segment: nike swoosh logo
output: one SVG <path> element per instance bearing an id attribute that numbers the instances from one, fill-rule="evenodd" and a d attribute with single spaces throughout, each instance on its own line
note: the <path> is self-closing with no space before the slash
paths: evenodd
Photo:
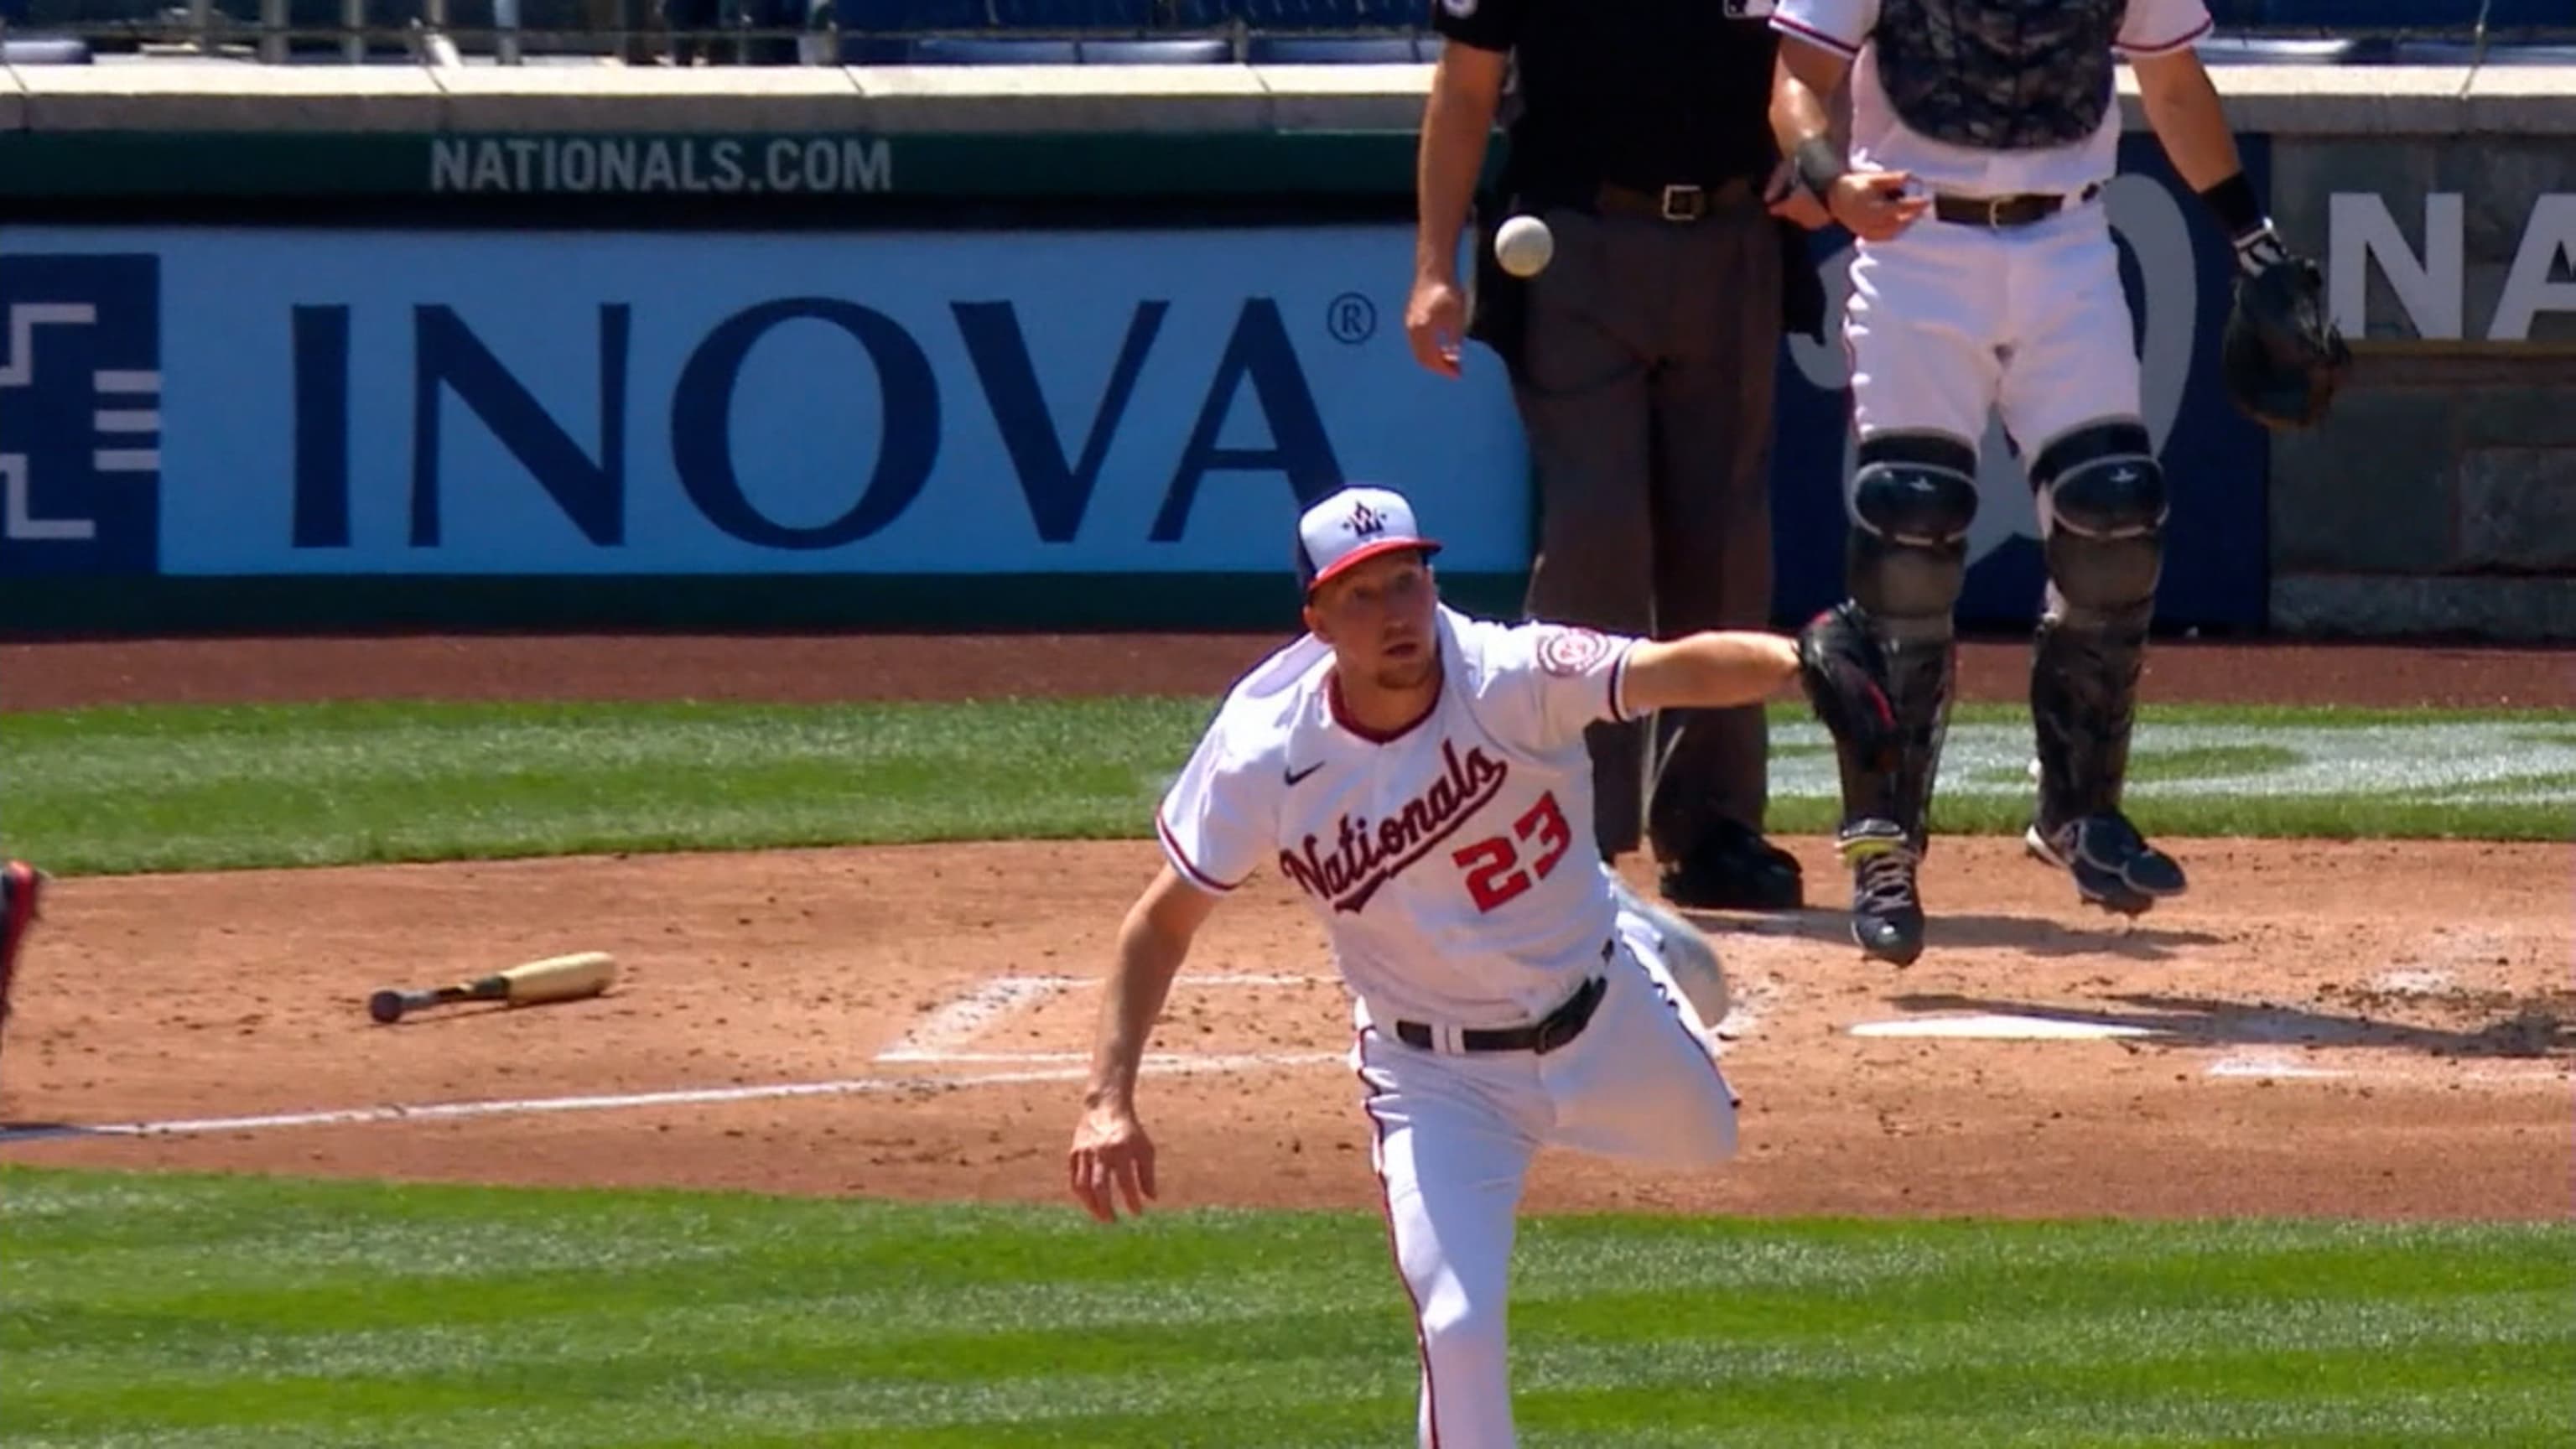
<path id="1" fill-rule="evenodd" d="M 1324 763 L 1319 762 L 1301 771 L 1291 768 L 1285 769 L 1284 773 L 1286 785 L 1293 787 L 1322 768 Z"/>

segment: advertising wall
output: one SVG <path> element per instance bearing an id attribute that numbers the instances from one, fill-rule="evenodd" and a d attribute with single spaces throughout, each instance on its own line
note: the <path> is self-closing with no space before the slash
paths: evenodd
<path id="1" fill-rule="evenodd" d="M 1472 346 L 1463 382 L 1417 368 L 1401 333 L 1411 227 L 1385 224 L 1132 231 L 570 231 L 74 226 L 1 226 L 0 576 L 353 579 L 1043 575 L 1083 587 L 1163 576 L 1283 576 L 1297 503 L 1346 480 L 1385 480 L 1412 491 L 1448 544 L 1447 572 L 1511 576 L 1526 568 L 1532 534 L 1525 454 L 1499 365 Z M 2176 497 L 2163 611 L 2169 622 L 2254 624 L 2264 610 L 2264 439 L 2220 398 L 2212 370 L 2229 257 L 2152 147 L 2133 137 L 2111 199 L 2146 377 L 2146 406 Z M 1840 346 L 1797 337 L 1783 350 L 1775 487 L 1780 615 L 1794 618 L 1837 598 L 1848 456 Z M 1989 435 L 1966 613 L 1982 621 L 2025 621 L 2040 601 L 2035 511 L 1999 431 Z M 1815 249 L 1839 307 L 1845 254 L 1829 235 Z"/>
<path id="2" fill-rule="evenodd" d="M 20 371 L 33 361 L 33 406 L 0 406 L 0 450 L 27 456 L 27 522 L 10 517 L 8 566 L 197 575 L 323 574 L 1284 571 L 1296 501 L 1351 478 L 1402 480 L 1440 518 L 1458 567 L 1510 570 L 1527 554 L 1518 439 L 1495 377 L 1449 385 L 1412 365 L 1383 282 L 1400 239 L 1390 228 L 1149 233 L 590 234 L 10 229 L 0 232 L 0 290 Z M 102 380 L 149 376 L 157 391 L 110 397 Z"/>

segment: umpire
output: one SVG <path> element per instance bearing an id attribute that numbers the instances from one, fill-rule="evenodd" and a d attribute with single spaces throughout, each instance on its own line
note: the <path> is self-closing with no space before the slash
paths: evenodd
<path id="1" fill-rule="evenodd" d="M 1792 191 L 1766 116 L 1776 39 L 1765 24 L 1771 0 L 1433 0 L 1433 23 L 1444 38 L 1419 140 L 1417 269 L 1405 323 L 1418 360 L 1454 378 L 1463 339 L 1483 340 L 1505 363 L 1531 451 L 1539 496 L 1539 545 L 1525 605 L 1529 615 L 1651 637 L 1768 624 L 1773 580 L 1768 490 L 1776 363 L 1785 324 L 1820 333 L 1824 297 L 1799 231 L 1828 221 L 1810 195 Z M 1679 906 L 1787 909 L 1804 903 L 1797 861 L 1761 838 L 1767 793 L 1767 729 L 1760 706 L 1664 713 L 1653 724 L 1595 725 L 1588 738 L 1596 782 L 1595 830 L 1604 859 L 1614 860 L 1650 834 L 1665 896 Z M 1541 217 L 1556 241 L 1550 265 L 1526 283 L 1503 275 L 1493 262 L 1493 231 L 1517 212 Z M 1505 161 L 1493 186 L 1480 188 L 1487 146 L 1512 69 L 1517 68 Z M 1476 236 L 1473 286 L 1461 286 L 1457 253 L 1472 214 Z"/>

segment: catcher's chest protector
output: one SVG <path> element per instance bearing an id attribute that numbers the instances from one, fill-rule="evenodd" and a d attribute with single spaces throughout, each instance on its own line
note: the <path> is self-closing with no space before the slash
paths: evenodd
<path id="1" fill-rule="evenodd" d="M 1918 134 L 1953 144 L 1991 150 L 2042 149 L 2086 140 L 2098 129 L 2115 95 L 2113 44 L 2125 17 L 2126 0 L 1883 0 L 1872 37 L 1880 82 L 1898 116 Z"/>

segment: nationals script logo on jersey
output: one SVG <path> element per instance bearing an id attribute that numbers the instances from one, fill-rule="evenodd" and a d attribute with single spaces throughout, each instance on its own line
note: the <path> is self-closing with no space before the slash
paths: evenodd
<path id="1" fill-rule="evenodd" d="M 1472 746 L 1462 755 L 1454 741 L 1443 739 L 1440 751 L 1446 770 L 1427 790 L 1372 827 L 1366 817 L 1341 816 L 1331 855 L 1319 855 L 1318 835 L 1305 835 L 1301 854 L 1282 849 L 1278 861 L 1283 872 L 1308 894 L 1329 901 L 1337 912 L 1361 912 L 1382 886 L 1432 852 L 1476 812 L 1500 794 L 1509 776 L 1509 766 Z"/>
<path id="2" fill-rule="evenodd" d="M 1439 609 L 1440 695 L 1421 722 L 1393 737 L 1355 727 L 1335 711 L 1331 650 L 1311 635 L 1280 649 L 1239 680 L 1161 803 L 1155 822 L 1173 869 L 1201 889 L 1224 894 L 1268 864 L 1294 883 L 1326 931 L 1343 974 L 1373 1009 L 1459 1020 L 1515 1019 L 1562 1001 L 1574 975 L 1597 968 L 1617 915 L 1592 833 L 1591 769 L 1583 732 L 1592 722 L 1622 720 L 1621 680 L 1633 639 L 1541 623 L 1506 625 Z"/>

